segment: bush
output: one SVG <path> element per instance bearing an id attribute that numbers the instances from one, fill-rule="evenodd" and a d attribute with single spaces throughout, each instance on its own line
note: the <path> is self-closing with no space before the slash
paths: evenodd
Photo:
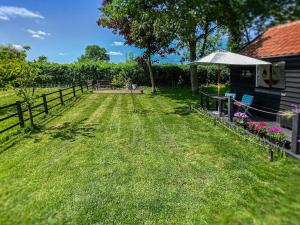
<path id="1" fill-rule="evenodd" d="M 75 82 L 86 80 L 102 80 L 119 81 L 123 80 L 124 76 L 129 79 L 134 83 L 141 85 L 150 85 L 150 79 L 147 71 L 140 65 L 134 62 L 128 63 L 115 64 L 109 63 L 90 62 L 88 63 L 65 64 L 45 63 L 40 65 L 40 68 L 48 79 L 43 83 L 62 84 L 71 84 Z M 155 64 L 153 68 L 155 80 L 157 86 L 190 86 L 190 81 L 189 66 L 185 65 L 165 64 L 161 65 Z M 198 66 L 198 75 L 200 83 L 203 84 L 217 83 L 217 66 Z M 229 73 L 227 67 L 221 67 L 221 80 L 223 83 L 227 82 Z M 39 84 L 43 84 L 42 80 Z M 117 77 L 121 76 L 120 79 Z"/>

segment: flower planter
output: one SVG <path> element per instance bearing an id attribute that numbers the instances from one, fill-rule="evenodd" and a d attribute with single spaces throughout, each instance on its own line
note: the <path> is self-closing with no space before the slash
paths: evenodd
<path id="1" fill-rule="evenodd" d="M 290 149 L 290 142 L 286 140 L 284 141 L 278 141 L 275 139 L 267 136 L 266 139 L 271 143 L 280 147 L 284 147 L 285 148 Z"/>
<path id="2" fill-rule="evenodd" d="M 261 138 L 266 138 L 266 134 L 262 133 L 257 133 L 257 135 Z"/>

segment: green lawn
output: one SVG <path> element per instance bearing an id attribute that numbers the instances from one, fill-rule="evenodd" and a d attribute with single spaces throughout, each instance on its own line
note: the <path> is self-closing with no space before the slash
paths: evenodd
<path id="1" fill-rule="evenodd" d="M 156 95 L 147 94 L 135 96 L 133 100 L 130 95 L 89 94 L 82 97 L 72 108 L 57 114 L 39 131 L 18 139 L 15 144 L 8 148 L 3 146 L 0 155 L 0 224 L 164 224 L 300 224 L 300 163 L 289 158 L 283 158 L 271 163 L 267 161 L 267 152 L 229 133 L 198 114 L 187 111 L 186 100 L 191 97 L 185 91 L 164 89 Z"/>

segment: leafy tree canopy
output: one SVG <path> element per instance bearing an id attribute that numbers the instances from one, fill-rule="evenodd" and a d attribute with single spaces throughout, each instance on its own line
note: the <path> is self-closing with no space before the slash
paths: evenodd
<path id="1" fill-rule="evenodd" d="M 155 92 L 155 87 L 151 63 L 151 56 L 155 54 L 162 56 L 175 50 L 169 47 L 170 44 L 174 38 L 172 33 L 166 32 L 158 32 L 164 24 L 165 19 L 158 9 L 161 5 L 162 1 L 160 0 L 147 1 L 143 0 L 133 0 L 129 1 L 123 0 L 115 0 L 107 1 L 109 0 L 103 2 L 101 9 L 102 14 L 97 23 L 101 26 L 109 28 L 113 30 L 113 32 L 123 36 L 125 40 L 125 44 L 132 45 L 144 50 L 144 54 L 142 58 L 146 62 L 151 80 L 152 87 L 152 91 Z"/>
<path id="2" fill-rule="evenodd" d="M 11 81 L 15 80 L 18 75 L 23 73 L 27 70 L 25 65 L 27 64 L 26 59 L 26 51 L 24 50 L 19 50 L 14 47 L 11 45 L 1 45 L 0 48 L 0 87 L 2 88 L 7 87 L 10 83 Z"/>
<path id="3" fill-rule="evenodd" d="M 96 62 L 101 61 L 109 61 L 110 59 L 109 55 L 107 53 L 106 49 L 101 47 L 97 45 L 90 45 L 85 48 L 85 52 L 82 56 L 78 58 L 78 62 L 83 62 L 92 61 Z"/>
<path id="4" fill-rule="evenodd" d="M 300 18 L 299 9 L 299 4 L 300 4 L 298 0 L 255 0 L 257 1 L 249 0 L 234 0 L 228 1 L 222 0 L 224 1 L 219 1 L 223 9 L 220 15 L 223 20 L 225 25 L 229 32 L 229 49 L 235 51 L 233 50 L 238 50 L 246 44 L 250 42 L 256 35 L 262 32 L 266 29 L 271 26 Z"/>
<path id="5" fill-rule="evenodd" d="M 34 60 L 34 62 L 41 63 L 48 63 L 48 57 L 46 56 L 39 56 L 38 58 Z"/>

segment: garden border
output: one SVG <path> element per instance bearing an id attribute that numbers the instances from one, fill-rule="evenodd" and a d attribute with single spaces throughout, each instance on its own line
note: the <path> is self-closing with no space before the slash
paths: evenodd
<path id="1" fill-rule="evenodd" d="M 217 123 L 231 132 L 244 139 L 260 147 L 264 148 L 268 150 L 268 156 L 270 161 L 273 161 L 273 151 L 275 150 L 279 150 L 294 158 L 298 160 L 300 160 L 300 155 L 296 154 L 291 151 L 290 151 L 271 142 L 265 138 L 261 138 L 244 129 L 243 128 L 243 133 L 248 135 L 246 136 L 241 135 L 238 131 L 240 131 L 240 127 L 231 122 L 227 122 L 216 116 L 207 112 L 204 108 L 195 108 L 191 104 L 190 109 L 195 111 L 203 116 L 205 116 L 213 120 L 214 120 L 215 125 Z M 256 141 L 260 141 L 259 142 L 255 142 L 252 140 L 248 138 L 250 137 L 254 138 Z"/>

